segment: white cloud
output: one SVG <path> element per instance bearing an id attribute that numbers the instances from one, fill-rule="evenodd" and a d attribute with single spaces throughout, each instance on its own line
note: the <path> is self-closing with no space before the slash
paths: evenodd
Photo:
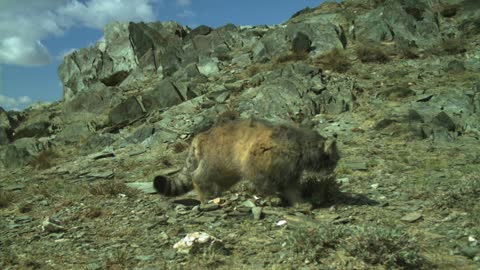
<path id="1" fill-rule="evenodd" d="M 178 17 L 182 18 L 193 17 L 196 15 L 193 11 L 189 10 L 184 10 L 178 14 Z"/>
<path id="2" fill-rule="evenodd" d="M 191 3 L 191 0 L 176 0 L 177 5 L 182 6 L 187 6 L 191 5 L 192 1 Z"/>
<path id="3" fill-rule="evenodd" d="M 61 35 L 70 28 L 74 26 L 83 26 L 100 29 L 107 23 L 111 21 L 151 21 L 155 20 L 154 9 L 154 3 L 161 0 L 88 0 L 84 1 L 76 0 L 43 0 L 39 1 L 19 0 L 0 0 L 0 64 L 39 65 L 48 63 L 51 59 L 47 49 L 40 42 L 51 35 Z"/>
<path id="4" fill-rule="evenodd" d="M 7 110 L 19 110 L 19 108 L 24 108 L 31 104 L 32 103 L 32 99 L 30 97 L 26 96 L 22 96 L 15 98 L 10 97 L 2 95 L 0 95 L 0 107 L 1 107 Z"/>

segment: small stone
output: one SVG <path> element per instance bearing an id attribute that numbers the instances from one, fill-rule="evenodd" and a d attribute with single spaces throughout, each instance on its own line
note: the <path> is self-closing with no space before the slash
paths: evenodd
<path id="1" fill-rule="evenodd" d="M 369 186 L 373 189 L 378 189 L 379 185 L 380 184 L 376 183 Z"/>
<path id="2" fill-rule="evenodd" d="M 423 218 L 423 215 L 421 213 L 417 212 L 412 212 L 405 215 L 401 218 L 401 221 L 403 221 L 411 223 L 415 222 Z"/>
<path id="3" fill-rule="evenodd" d="M 53 233 L 62 232 L 66 230 L 60 225 L 58 220 L 56 220 L 50 217 L 45 217 L 47 218 L 43 221 L 41 226 L 42 230 L 51 233 Z"/>
<path id="4" fill-rule="evenodd" d="M 146 194 L 155 194 L 156 192 L 156 191 L 153 187 L 152 183 L 150 182 L 134 182 L 132 183 L 126 183 L 126 187 L 127 186 L 131 188 L 139 190 Z"/>
<path id="5" fill-rule="evenodd" d="M 465 247 L 460 250 L 460 252 L 461 254 L 466 257 L 472 259 L 474 259 L 475 256 L 480 255 L 480 248 L 478 247 Z"/>
<path id="6" fill-rule="evenodd" d="M 190 233 L 186 235 L 183 239 L 174 244 L 173 248 L 176 249 L 179 253 L 186 254 L 190 254 L 193 250 L 193 252 L 201 250 L 204 247 L 221 246 L 223 245 L 222 241 L 204 232 L 193 232 L 195 233 Z"/>
<path id="7" fill-rule="evenodd" d="M 368 167 L 366 162 L 354 161 L 350 161 L 352 162 L 347 162 L 346 161 L 345 166 L 351 169 L 352 170 L 357 170 L 364 171 L 368 170 Z"/>
<path id="8" fill-rule="evenodd" d="M 138 255 L 134 257 L 136 258 L 135 259 L 139 260 L 140 261 L 151 261 L 155 258 L 154 257 L 153 255 Z"/>
<path id="9" fill-rule="evenodd" d="M 274 225 L 279 226 L 283 226 L 287 224 L 287 221 L 285 220 L 281 220 L 275 223 L 277 224 Z"/>
<path id="10" fill-rule="evenodd" d="M 241 203 L 243 204 L 240 205 L 247 207 L 252 208 L 256 206 L 257 205 L 253 202 L 249 200 L 247 200 Z"/>
<path id="11" fill-rule="evenodd" d="M 250 208 L 252 209 L 252 213 L 255 221 L 256 219 L 257 221 L 261 219 L 262 213 L 262 207 L 254 207 Z"/>

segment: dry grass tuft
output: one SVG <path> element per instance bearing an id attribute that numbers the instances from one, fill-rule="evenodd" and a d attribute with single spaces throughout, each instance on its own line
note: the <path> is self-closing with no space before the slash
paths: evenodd
<path id="1" fill-rule="evenodd" d="M 361 44 L 363 45 L 359 45 L 356 49 L 356 53 L 359 60 L 363 63 L 382 63 L 380 64 L 386 63 L 390 61 L 390 57 L 380 48 L 376 46 L 372 45 L 367 45 Z"/>
<path id="2" fill-rule="evenodd" d="M 0 190 L 0 208 L 4 208 L 10 206 L 8 205 L 12 204 L 15 199 L 15 197 L 13 193 L 9 191 L 6 191 Z"/>
<path id="3" fill-rule="evenodd" d="M 36 155 L 35 159 L 29 164 L 33 167 L 38 170 L 45 170 L 55 166 L 55 161 L 59 156 L 57 153 L 50 149 L 42 151 L 37 157 Z"/>
<path id="4" fill-rule="evenodd" d="M 308 59 L 308 52 L 301 51 L 303 52 L 292 52 L 287 54 L 281 55 L 274 60 L 275 63 L 277 64 L 288 63 L 286 62 L 302 61 Z"/>
<path id="5" fill-rule="evenodd" d="M 464 43 L 461 38 L 450 38 L 443 40 L 440 45 L 441 50 L 450 55 L 454 55 L 459 54 L 466 52 L 466 49 Z"/>
<path id="6" fill-rule="evenodd" d="M 314 59 L 314 64 L 315 64 L 321 67 L 322 69 L 329 70 L 340 73 L 343 73 L 347 71 L 351 68 L 351 62 L 345 54 L 339 49 L 335 49 L 330 52 L 326 54 L 320 56 Z"/>

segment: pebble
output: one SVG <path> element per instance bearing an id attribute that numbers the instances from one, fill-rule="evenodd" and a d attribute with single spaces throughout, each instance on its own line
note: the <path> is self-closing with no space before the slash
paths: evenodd
<path id="1" fill-rule="evenodd" d="M 405 215 L 401 218 L 401 221 L 403 221 L 411 223 L 415 222 L 423 218 L 423 215 L 421 213 L 417 212 L 412 212 Z"/>

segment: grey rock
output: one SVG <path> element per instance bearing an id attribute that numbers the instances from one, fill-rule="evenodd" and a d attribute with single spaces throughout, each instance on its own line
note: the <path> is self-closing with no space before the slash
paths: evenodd
<path id="1" fill-rule="evenodd" d="M 415 92 L 409 88 L 408 87 L 396 86 L 381 92 L 379 95 L 383 96 L 388 99 L 391 100 L 397 100 L 411 96 L 415 95 Z"/>
<path id="2" fill-rule="evenodd" d="M 94 134 L 94 133 L 90 128 L 90 127 L 87 123 L 79 121 L 66 126 L 58 133 L 56 139 L 63 142 L 67 144 L 81 142 L 79 141 L 84 141 L 88 138 Z"/>
<path id="3" fill-rule="evenodd" d="M 435 13 L 429 5 L 423 1 L 407 1 L 401 3 L 397 1 L 385 1 L 384 4 L 379 5 L 376 9 L 359 16 L 355 20 L 355 37 L 359 40 L 366 42 L 371 42 L 394 41 L 400 44 L 407 44 L 413 41 L 418 45 L 423 46 L 430 46 L 438 41 L 441 35 L 439 27 Z"/>
<path id="4" fill-rule="evenodd" d="M 231 64 L 235 64 L 242 67 L 246 67 L 251 64 L 252 60 L 251 62 L 250 54 L 248 53 L 246 53 L 233 58 L 231 62 L 233 63 Z"/>
<path id="5" fill-rule="evenodd" d="M 480 255 L 480 247 L 476 247 L 466 246 L 461 249 L 460 252 L 463 256 L 468 257 L 470 259 L 474 259 L 475 256 Z"/>
<path id="6" fill-rule="evenodd" d="M 455 60 L 451 61 L 447 64 L 446 71 L 450 73 L 462 73 L 466 71 L 466 68 L 464 62 L 459 60 Z"/>
<path id="7" fill-rule="evenodd" d="M 436 126 L 443 127 L 449 131 L 455 131 L 456 127 L 455 123 L 454 122 L 447 113 L 446 113 L 442 111 L 435 116 L 432 124 Z"/>
<path id="8" fill-rule="evenodd" d="M 218 64 L 218 59 L 214 58 L 202 58 L 197 65 L 197 67 L 200 73 L 208 77 L 209 76 L 216 74 L 220 71 Z"/>
<path id="9" fill-rule="evenodd" d="M 260 41 L 256 43 L 256 44 L 252 51 L 252 57 L 255 62 L 261 62 L 259 63 L 267 62 L 270 58 L 267 53 L 267 50 L 264 44 Z"/>
<path id="10" fill-rule="evenodd" d="M 126 183 L 127 186 L 141 191 L 146 194 L 155 194 L 156 192 L 156 191 L 153 187 L 151 182 L 133 182 L 129 183 Z"/>
<path id="11" fill-rule="evenodd" d="M 312 42 L 308 35 L 305 34 L 301 32 L 297 32 L 292 42 L 292 46 L 291 50 L 296 53 L 309 52 L 311 48 Z"/>
<path id="12" fill-rule="evenodd" d="M 137 119 L 145 114 L 142 108 L 142 106 L 135 97 L 129 97 L 124 101 L 111 109 L 108 115 L 109 122 L 112 126 L 125 124 L 133 120 Z"/>
<path id="13" fill-rule="evenodd" d="M 173 249 L 167 249 L 163 251 L 162 254 L 163 257 L 168 260 L 174 260 L 177 254 L 175 250 Z"/>
<path id="14" fill-rule="evenodd" d="M 0 160 L 6 168 L 15 168 L 23 166 L 28 164 L 34 160 L 34 157 L 47 148 L 47 145 L 38 141 L 37 139 L 33 138 L 22 138 L 6 146 L 4 150 L 0 154 Z"/>
<path id="15" fill-rule="evenodd" d="M 251 210 L 255 221 L 256 219 L 257 221 L 261 219 L 262 215 L 262 207 L 253 207 L 252 210 Z"/>
<path id="16" fill-rule="evenodd" d="M 146 111 L 150 112 L 172 106 L 176 105 L 184 101 L 186 97 L 183 97 L 175 85 L 169 80 L 163 80 L 156 84 L 153 90 L 148 92 L 142 95 L 142 103 Z"/>
<path id="17" fill-rule="evenodd" d="M 241 205 L 247 207 L 251 208 L 256 207 L 256 205 L 253 201 L 249 200 L 247 200 L 243 202 L 242 201 Z"/>
<path id="18" fill-rule="evenodd" d="M 405 215 L 401 218 L 401 221 L 412 223 L 417 221 L 423 218 L 423 215 L 419 212 L 412 212 Z"/>
<path id="19" fill-rule="evenodd" d="M 466 54 L 466 59 L 465 64 L 466 68 L 472 71 L 476 72 L 480 71 L 480 48 L 478 47 L 473 50 L 473 51 Z"/>
<path id="20" fill-rule="evenodd" d="M 140 143 L 151 137 L 155 132 L 155 127 L 151 125 L 144 125 L 134 131 L 132 135 L 127 138 L 127 141 L 129 141 L 133 143 Z"/>
<path id="21" fill-rule="evenodd" d="M 15 130 L 14 137 L 15 140 L 22 138 L 42 137 L 49 136 L 51 132 L 50 128 L 51 124 L 49 122 L 45 121 L 40 121 L 38 122 L 28 123 L 19 127 Z"/>
<path id="22" fill-rule="evenodd" d="M 9 143 L 10 143 L 11 139 L 11 131 L 5 127 L 0 127 L 0 145 L 5 145 Z"/>
<path id="23" fill-rule="evenodd" d="M 87 90 L 92 84 L 96 82 L 98 77 L 97 70 L 100 70 L 102 65 L 102 51 L 94 46 L 90 48 L 84 48 L 74 52 L 64 58 L 64 60 L 58 69 L 58 73 L 63 85 L 63 96 L 64 100 L 70 100 L 79 92 Z"/>
<path id="24" fill-rule="evenodd" d="M 109 133 L 105 134 L 97 134 L 95 133 L 87 139 L 82 148 L 82 149 L 85 153 L 94 152 L 101 150 L 113 144 L 115 141 L 114 135 Z"/>
<path id="25" fill-rule="evenodd" d="M 206 35 L 210 34 L 213 30 L 211 27 L 204 25 L 200 25 L 192 30 L 188 33 L 187 38 L 192 38 L 198 35 Z"/>
<path id="26" fill-rule="evenodd" d="M 59 221 L 54 218 L 48 217 L 46 217 L 41 226 L 42 230 L 49 233 L 53 233 L 64 232 L 65 230 L 65 228 L 59 224 Z"/>
<path id="27" fill-rule="evenodd" d="M 356 161 L 347 161 L 346 163 L 345 161 L 345 166 L 351 169 L 352 170 L 357 170 L 364 171 L 368 170 L 368 166 L 366 162 Z"/>
<path id="28" fill-rule="evenodd" d="M 129 187 L 140 190 L 141 191 L 146 194 L 154 194 L 158 192 L 153 188 L 152 183 L 153 182 L 133 182 L 131 183 L 126 183 L 127 187 Z"/>
<path id="29" fill-rule="evenodd" d="M 83 91 L 79 93 L 67 100 L 66 100 L 63 111 L 66 118 L 74 122 L 78 114 L 82 113 L 80 117 L 83 120 L 94 117 L 100 114 L 102 114 L 121 102 L 121 96 L 118 92 L 118 89 L 111 87 L 107 87 L 102 84 L 96 83 L 97 84 L 92 84 L 88 91 Z"/>

